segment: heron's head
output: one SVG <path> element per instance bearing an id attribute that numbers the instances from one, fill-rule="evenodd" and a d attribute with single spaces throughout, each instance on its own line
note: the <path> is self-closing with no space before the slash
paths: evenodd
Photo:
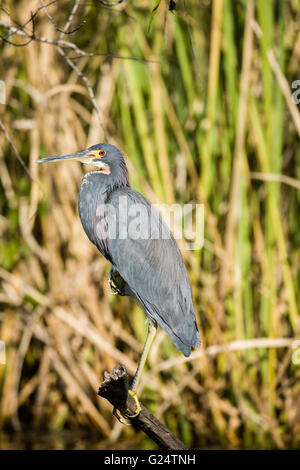
<path id="1" fill-rule="evenodd" d="M 83 151 L 71 154 L 48 157 L 38 160 L 38 163 L 65 161 L 65 160 L 72 161 L 78 161 L 96 167 L 98 171 L 112 177 L 116 176 L 120 177 L 120 173 L 124 172 L 124 177 L 128 179 L 126 165 L 121 151 L 116 147 L 107 143 L 99 143 L 101 144 L 94 145 Z"/>

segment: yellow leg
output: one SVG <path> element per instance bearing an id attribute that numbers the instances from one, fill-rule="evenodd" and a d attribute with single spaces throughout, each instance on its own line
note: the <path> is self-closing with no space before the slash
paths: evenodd
<path id="1" fill-rule="evenodd" d="M 137 390 L 143 370 L 146 360 L 148 355 L 157 330 L 157 326 L 150 321 L 149 320 L 149 325 L 147 337 L 139 363 L 128 393 L 133 397 L 136 403 L 136 410 L 135 414 L 130 416 L 131 419 L 139 415 L 141 408 L 139 401 L 137 397 Z M 121 417 L 117 413 L 115 407 L 113 414 L 117 417 L 120 422 L 127 425 L 129 424 Z"/>
<path id="2" fill-rule="evenodd" d="M 149 320 L 149 325 L 148 332 L 146 340 L 142 354 L 134 377 L 129 390 L 129 394 L 133 397 L 136 403 L 136 414 L 132 417 L 138 416 L 141 410 L 141 407 L 137 395 L 137 390 L 143 370 L 146 361 L 153 341 L 156 333 L 157 328 L 156 324 L 154 324 Z"/>

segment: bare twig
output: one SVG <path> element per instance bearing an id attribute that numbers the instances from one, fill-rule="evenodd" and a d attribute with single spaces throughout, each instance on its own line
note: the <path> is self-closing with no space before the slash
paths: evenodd
<path id="1" fill-rule="evenodd" d="M 31 22 L 33 23 L 33 22 L 35 18 L 43 7 L 42 6 L 38 8 L 35 12 L 31 14 L 30 18 L 23 24 L 22 25 L 13 19 L 9 12 L 4 8 L 3 4 L 2 3 L 1 8 L 7 15 L 10 19 L 12 21 L 18 26 L 18 30 L 21 31 Z M 7 39 L 9 37 L 14 34 L 16 33 L 11 31 L 5 36 L 0 38 L 3 40 Z M 53 0 L 46 5 L 47 7 L 57 2 L 59 0 Z"/>
<path id="2" fill-rule="evenodd" d="M 63 49 L 61 47 L 57 47 L 58 52 L 59 52 L 68 64 L 75 72 L 78 76 L 85 84 L 87 89 L 90 96 L 91 101 L 96 112 L 101 128 L 103 132 L 104 140 L 107 140 L 107 136 L 106 133 L 100 113 L 95 97 L 94 92 L 91 85 L 89 80 L 77 66 L 72 61 L 65 53 Z"/>
<path id="3" fill-rule="evenodd" d="M 24 162 L 21 156 L 17 150 L 15 146 L 7 132 L 3 123 L 0 118 L 0 128 L 2 131 L 6 139 L 11 147 L 19 162 L 25 171 L 28 177 L 32 182 L 36 182 L 34 178 L 32 176 L 30 172 Z"/>
<path id="4" fill-rule="evenodd" d="M 75 2 L 68 18 L 63 31 L 62 31 L 60 35 L 60 38 L 61 40 L 63 36 L 70 26 L 74 16 L 78 8 L 80 1 L 81 0 L 75 0 Z"/>
<path id="5" fill-rule="evenodd" d="M 168 370 L 172 367 L 183 363 L 192 361 L 200 358 L 204 356 L 211 356 L 213 357 L 221 353 L 231 351 L 240 351 L 252 349 L 263 348 L 291 348 L 293 343 L 297 338 L 252 338 L 254 339 L 241 340 L 233 341 L 223 345 L 214 345 L 210 346 L 206 349 L 201 349 L 192 353 L 189 357 L 179 356 L 169 360 L 163 362 L 157 366 L 155 370 L 158 371 Z"/>
<path id="6" fill-rule="evenodd" d="M 115 408 L 121 412 L 124 417 L 130 419 L 132 425 L 143 431 L 146 434 L 162 449 L 171 450 L 185 450 L 186 448 L 184 444 L 167 428 L 141 404 L 141 411 L 138 416 L 131 418 L 129 417 L 135 414 L 136 408 L 136 404 L 133 398 L 128 393 L 128 376 L 126 370 L 123 365 L 118 365 L 110 372 L 112 373 L 105 372 L 103 381 L 99 389 L 98 394 L 102 397 L 107 399 Z"/>
<path id="7" fill-rule="evenodd" d="M 49 13 L 43 0 L 40 0 L 46 15 L 51 22 L 55 28 L 55 29 L 61 33 L 61 36 L 65 34 L 71 34 L 79 30 L 85 23 L 85 21 L 83 21 L 80 25 L 76 27 L 72 30 L 71 31 L 67 31 L 68 27 L 69 27 L 70 21 L 67 21 L 67 23 L 64 29 L 59 28 L 56 23 L 54 19 Z M 79 2 L 77 1 L 76 1 L 74 6 L 77 10 L 77 7 Z M 71 13 L 70 16 L 72 15 L 71 20 L 76 10 L 73 12 L 74 8 L 73 8 Z"/>
<path id="8" fill-rule="evenodd" d="M 90 96 L 91 101 L 96 112 L 101 128 L 103 132 L 104 139 L 106 142 L 107 138 L 106 133 L 100 113 L 95 97 L 92 87 L 89 80 L 77 66 L 72 61 L 66 54 L 62 48 L 57 45 L 57 49 L 60 55 L 64 58 L 67 63 L 75 72 L 78 76 L 85 84 L 87 89 Z M 45 5 L 43 0 L 40 0 L 46 14 L 48 18 L 57 29 L 56 24 L 53 18 L 48 11 Z M 79 4 L 76 2 L 70 16 L 75 14 L 75 12 Z M 66 23 L 70 22 L 70 17 Z M 65 31 L 58 30 L 62 33 Z"/>
<path id="9" fill-rule="evenodd" d="M 296 179 L 286 175 L 273 173 L 255 172 L 251 172 L 250 174 L 250 178 L 254 180 L 271 181 L 279 182 L 300 190 L 300 181 Z"/>
<path id="10" fill-rule="evenodd" d="M 60 40 L 52 40 L 47 38 L 43 36 L 39 36 L 31 34 L 27 32 L 19 27 L 15 27 L 7 25 L 1 21 L 0 26 L 10 32 L 10 36 L 16 34 L 23 37 L 43 43 L 64 47 L 72 49 L 82 56 L 95 54 L 89 52 L 87 53 L 76 46 L 74 43 L 67 41 L 59 39 Z M 2 40 L 6 39 L 6 37 L 1 37 Z"/>
<path id="11" fill-rule="evenodd" d="M 159 61 L 145 59 L 141 59 L 136 57 L 124 56 L 118 54 L 101 52 L 86 51 L 81 49 L 75 44 L 71 42 L 60 39 L 56 40 L 52 40 L 42 36 L 33 35 L 19 28 L 10 26 L 4 23 L 0 22 L 0 26 L 10 32 L 9 36 L 16 34 L 23 37 L 39 42 L 72 50 L 78 54 L 79 58 L 84 57 L 105 57 L 113 59 L 127 60 L 131 60 L 142 63 L 162 63 Z M 7 37 L 0 37 L 0 39 L 5 40 Z M 23 46 L 27 44 L 27 43 L 19 45 L 19 46 Z M 13 45 L 17 45 L 19 44 L 10 43 Z M 76 58 L 72 58 L 73 61 Z"/>

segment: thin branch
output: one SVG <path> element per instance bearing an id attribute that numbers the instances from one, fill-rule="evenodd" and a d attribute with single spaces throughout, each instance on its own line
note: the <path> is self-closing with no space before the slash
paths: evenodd
<path id="1" fill-rule="evenodd" d="M 78 76 L 85 84 L 87 88 L 92 103 L 97 115 L 101 128 L 103 132 L 104 139 L 106 142 L 107 138 L 106 133 L 100 113 L 95 97 L 92 87 L 89 80 L 77 66 L 72 61 L 65 53 L 63 49 L 59 46 L 56 46 L 58 51 L 68 64 L 75 72 Z M 55 21 L 47 10 L 43 0 L 40 0 L 45 12 L 47 16 L 54 25 Z M 71 13 L 75 14 L 75 6 L 78 7 L 76 3 Z"/>
<path id="2" fill-rule="evenodd" d="M 300 181 L 296 179 L 286 175 L 273 173 L 253 172 L 250 173 L 250 178 L 255 180 L 270 181 L 279 182 L 300 190 Z"/>
<path id="3" fill-rule="evenodd" d="M 2 131 L 5 137 L 12 149 L 17 158 L 17 159 L 25 171 L 28 177 L 32 182 L 36 182 L 36 181 L 32 176 L 26 165 L 23 160 L 21 156 L 17 150 L 15 146 L 7 132 L 3 123 L 1 119 L 0 120 L 0 128 Z"/>
<path id="4" fill-rule="evenodd" d="M 1 22 L 0 27 L 2 27 L 9 31 L 11 36 L 12 35 L 17 34 L 17 35 L 25 37 L 31 40 L 34 40 L 43 43 L 50 44 L 56 46 L 64 47 L 72 49 L 79 54 L 83 56 L 93 54 L 91 53 L 87 53 L 79 48 L 73 43 L 67 41 L 61 40 L 51 40 L 42 36 L 38 36 L 30 34 L 25 31 L 20 29 L 20 28 L 10 26 L 5 24 Z M 1 39 L 6 39 L 2 37 Z"/>
<path id="5" fill-rule="evenodd" d="M 269 349 L 270 348 L 288 348 L 292 347 L 293 343 L 297 338 L 252 338 L 254 339 L 232 341 L 226 344 L 220 345 L 214 345 L 210 346 L 206 349 L 202 349 L 195 351 L 188 357 L 181 356 L 165 361 L 160 364 L 155 368 L 155 372 L 158 371 L 168 370 L 172 367 L 187 362 L 193 361 L 200 358 L 205 356 L 209 356 L 213 357 L 221 353 L 232 351 L 240 351 L 252 349 L 263 348 Z"/>
<path id="6" fill-rule="evenodd" d="M 16 20 L 13 19 L 9 12 L 5 9 L 3 5 L 1 7 L 4 12 L 6 13 L 10 20 L 14 22 L 18 27 L 18 30 L 22 31 L 29 23 L 33 21 L 38 14 L 43 8 L 44 7 L 39 7 L 23 25 L 19 24 Z M 14 32 L 10 32 L 3 38 L 2 36 L 1 39 L 6 39 L 12 35 L 16 33 Z M 47 4 L 46 7 L 47 7 L 57 2 L 59 0 L 53 0 Z"/>
<path id="7" fill-rule="evenodd" d="M 134 57 L 122 56 L 117 54 L 111 53 L 87 51 L 81 49 L 71 42 L 60 39 L 56 40 L 51 40 L 45 37 L 41 36 L 32 35 L 18 28 L 10 26 L 0 22 L 0 27 L 2 27 L 10 32 L 10 35 L 16 34 L 20 36 L 27 37 L 28 39 L 37 41 L 43 43 L 64 48 L 71 49 L 78 54 L 78 58 L 87 57 L 98 57 L 96 56 L 112 58 L 112 59 L 131 60 L 136 61 L 142 63 L 157 63 L 161 64 L 161 61 L 150 60 L 146 59 L 142 59 Z M 5 40 L 7 37 L 0 37 L 0 39 Z M 19 45 L 13 43 L 11 45 Z M 73 61 L 76 58 L 72 58 Z"/>
<path id="8" fill-rule="evenodd" d="M 126 418 L 130 420 L 132 425 L 147 434 L 161 449 L 170 450 L 186 450 L 186 446 L 166 427 L 141 404 L 141 411 L 136 417 L 130 418 L 136 411 L 136 404 L 133 398 L 128 393 L 128 376 L 126 370 L 123 365 L 118 365 L 110 372 L 112 373 L 105 372 L 103 381 L 97 394 L 106 399 Z"/>
<path id="9" fill-rule="evenodd" d="M 43 188 L 39 182 L 32 176 L 21 156 L 7 132 L 3 123 L 1 119 L 0 120 L 0 128 L 4 135 L 7 141 L 11 147 L 17 159 L 25 171 L 26 174 L 28 178 L 32 183 L 36 183 L 41 190 L 44 196 L 45 192 Z"/>
<path id="10" fill-rule="evenodd" d="M 68 28 L 70 23 L 68 20 L 67 23 L 64 29 L 59 28 L 56 23 L 54 19 L 50 14 L 47 9 L 45 3 L 44 5 L 44 0 L 40 0 L 41 2 L 41 4 L 44 10 L 46 15 L 57 31 L 61 33 L 61 37 L 60 38 L 65 34 L 71 34 L 79 30 L 86 22 L 84 21 L 78 26 L 73 29 L 74 30 L 68 31 L 67 30 Z M 79 4 L 78 0 L 77 1 L 74 6 L 77 10 L 78 2 Z M 74 10 L 72 10 L 71 15 L 73 11 Z M 76 9 L 74 12 L 75 13 Z"/>
<path id="11" fill-rule="evenodd" d="M 13 33 L 8 34 L 5 36 L 1 36 L 1 39 L 5 42 L 16 47 L 23 47 L 27 45 L 32 41 L 35 34 L 35 24 L 34 20 L 35 14 L 31 13 L 31 17 L 30 18 L 25 24 L 25 26 L 23 25 L 21 25 L 14 20 L 11 20 L 18 25 L 19 31 L 21 31 L 29 22 L 32 22 L 32 27 L 31 38 L 26 42 L 22 44 L 16 43 L 14 43 L 8 39 Z M 8 12 L 6 11 L 5 11 L 8 16 L 10 17 Z"/>
<path id="12" fill-rule="evenodd" d="M 82 72 L 72 61 L 65 53 L 63 49 L 61 47 L 57 47 L 58 52 L 59 52 L 69 65 L 82 80 L 85 84 L 87 89 L 90 96 L 91 101 L 96 112 L 101 128 L 103 132 L 104 139 L 106 142 L 107 138 L 107 137 L 106 133 L 100 113 L 95 97 L 92 87 L 89 80 Z"/>
<path id="13" fill-rule="evenodd" d="M 75 0 L 75 2 L 68 18 L 63 31 L 62 31 L 60 35 L 60 39 L 62 39 L 63 35 L 69 28 L 72 22 L 74 16 L 79 6 L 80 0 Z"/>

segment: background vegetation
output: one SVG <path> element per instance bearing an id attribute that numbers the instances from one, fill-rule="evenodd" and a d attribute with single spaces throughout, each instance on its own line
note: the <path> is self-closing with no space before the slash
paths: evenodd
<path id="1" fill-rule="evenodd" d="M 78 164 L 35 165 L 40 156 L 78 151 L 106 139 L 125 150 L 132 184 L 153 202 L 174 203 L 198 202 L 205 204 L 205 241 L 202 251 L 187 251 L 180 244 L 192 283 L 198 322 L 203 342 L 202 349 L 185 360 L 162 331 L 157 335 L 143 380 L 142 401 L 179 437 L 192 448 L 300 448 L 300 366 L 291 362 L 293 340 L 299 336 L 300 256 L 299 246 L 300 130 L 299 107 L 292 101 L 292 82 L 300 78 L 300 1 L 178 0 L 176 12 L 168 11 L 168 1 L 161 0 L 148 32 L 151 12 L 157 2 L 131 0 L 109 8 L 99 1 L 64 1 L 48 2 L 7 0 L 1 4 L 0 17 L 1 50 L 0 79 L 5 81 L 7 105 L 0 105 L 0 232 L 0 339 L 6 343 L 7 363 L 0 366 L 0 448 L 24 447 L 153 448 L 153 443 L 130 428 L 124 427 L 112 416 L 109 404 L 95 395 L 104 372 L 121 361 L 133 375 L 145 337 L 146 327 L 142 310 L 129 299 L 110 295 L 107 280 L 109 265 L 85 237 L 77 212 L 77 195 L 84 169 Z"/>

